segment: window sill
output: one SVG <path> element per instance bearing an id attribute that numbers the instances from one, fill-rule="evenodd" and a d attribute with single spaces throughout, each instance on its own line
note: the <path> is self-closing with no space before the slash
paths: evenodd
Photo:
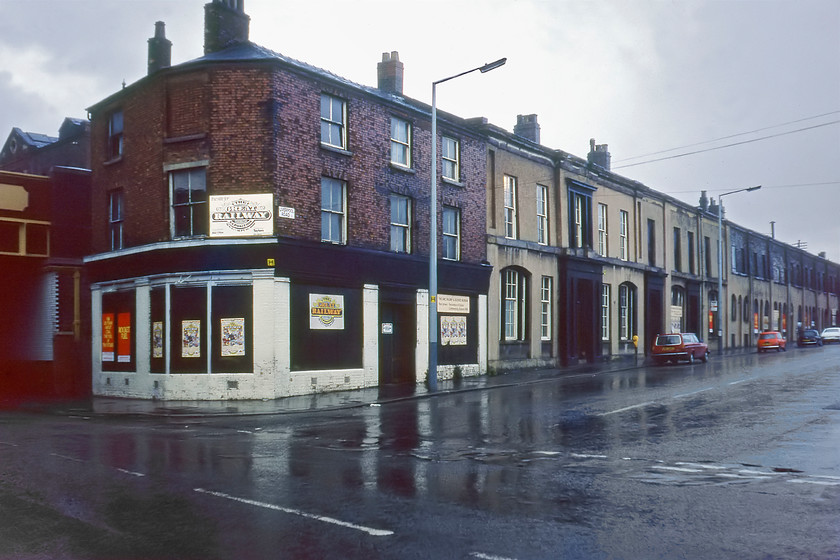
<path id="1" fill-rule="evenodd" d="M 447 184 L 456 187 L 463 188 L 466 186 L 465 183 L 452 179 L 445 177 L 441 177 L 441 181 L 445 184 Z"/>
<path id="2" fill-rule="evenodd" d="M 394 162 L 390 162 L 390 167 L 391 169 L 411 174 L 416 174 L 416 170 L 410 167 L 407 167 L 400 164 Z"/>
<path id="3" fill-rule="evenodd" d="M 352 152 L 340 147 L 326 144 L 322 142 L 320 146 L 323 150 L 346 156 L 352 156 L 353 154 Z"/>
<path id="4" fill-rule="evenodd" d="M 164 138 L 163 143 L 166 144 L 172 144 L 192 141 L 205 139 L 208 135 L 205 133 L 199 133 L 195 134 L 187 135 L 176 137 L 172 137 Z"/>

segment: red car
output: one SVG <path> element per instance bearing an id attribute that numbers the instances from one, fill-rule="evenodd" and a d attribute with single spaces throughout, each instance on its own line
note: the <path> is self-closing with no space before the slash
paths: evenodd
<path id="1" fill-rule="evenodd" d="M 652 350 L 652 356 L 655 363 L 659 364 L 663 364 L 667 362 L 677 362 L 683 360 L 693 364 L 698 359 L 706 363 L 709 354 L 708 345 L 700 340 L 695 333 L 672 333 L 657 335 Z"/>
<path id="2" fill-rule="evenodd" d="M 786 351 L 786 340 L 778 331 L 765 331 L 760 334 L 757 343 L 757 349 L 759 353 L 775 349 L 777 352 L 782 351 Z"/>

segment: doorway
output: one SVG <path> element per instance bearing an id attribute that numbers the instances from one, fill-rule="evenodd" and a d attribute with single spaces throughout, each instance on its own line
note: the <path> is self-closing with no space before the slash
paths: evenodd
<path id="1" fill-rule="evenodd" d="M 379 385 L 416 383 L 415 364 L 416 338 L 417 333 L 414 303 L 388 301 L 381 301 L 380 306 L 379 347 Z"/>

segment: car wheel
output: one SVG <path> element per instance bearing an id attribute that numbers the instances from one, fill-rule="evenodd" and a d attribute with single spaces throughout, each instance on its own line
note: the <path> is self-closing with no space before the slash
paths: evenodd
<path id="1" fill-rule="evenodd" d="M 782 349 L 780 345 L 778 348 L 777 346 L 777 353 L 782 351 Z"/>
<path id="2" fill-rule="evenodd" d="M 695 360 L 695 357 L 693 352 L 689 352 L 688 355 L 688 360 L 689 364 L 694 364 Z"/>
<path id="3" fill-rule="evenodd" d="M 703 363 L 707 363 L 709 358 L 709 352 L 707 351 L 703 354 L 702 359 Z"/>

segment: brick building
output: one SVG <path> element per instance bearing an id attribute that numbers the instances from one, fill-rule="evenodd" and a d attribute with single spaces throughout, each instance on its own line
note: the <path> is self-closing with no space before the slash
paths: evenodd
<path id="1" fill-rule="evenodd" d="M 249 19 L 239 1 L 215 0 L 205 6 L 205 55 L 171 67 L 171 44 L 160 21 L 149 43 L 149 75 L 90 107 L 93 184 L 93 253 L 86 259 L 92 282 L 93 394 L 166 399 L 267 398 L 401 382 L 423 382 L 427 368 L 430 107 L 402 95 L 403 65 L 396 52 L 382 55 L 377 88 L 359 85 L 248 42 Z M 486 366 L 486 304 L 489 270 L 484 259 L 486 154 L 481 136 L 463 119 L 439 113 L 439 275 L 441 339 L 439 376 L 445 378 L 458 367 L 465 375 L 482 373 Z"/>

